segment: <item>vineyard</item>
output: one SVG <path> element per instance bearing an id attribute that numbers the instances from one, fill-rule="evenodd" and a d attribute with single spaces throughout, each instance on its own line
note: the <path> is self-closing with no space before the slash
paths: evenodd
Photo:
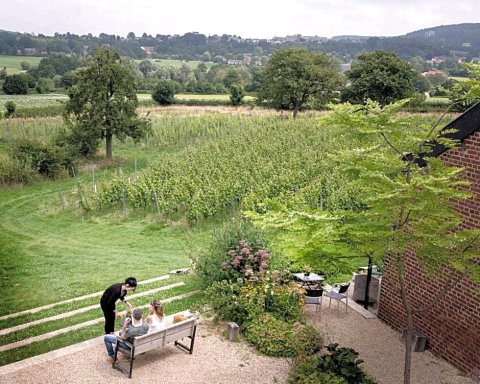
<path id="1" fill-rule="evenodd" d="M 96 208 L 128 207 L 135 210 L 148 209 L 164 215 L 181 212 L 191 222 L 217 214 L 226 208 L 242 202 L 244 208 L 258 209 L 264 199 L 296 193 L 316 178 L 326 178 L 329 170 L 325 168 L 325 155 L 342 145 L 340 136 L 334 141 L 335 133 L 322 125 L 319 119 L 300 119 L 295 121 L 276 117 L 238 117 L 213 115 L 199 118 L 167 119 L 156 123 L 156 135 L 149 140 L 160 148 L 174 145 L 179 142 L 191 144 L 179 152 L 161 152 L 149 168 L 140 174 L 129 174 L 119 171 L 111 182 L 102 183 L 96 193 L 91 193 L 83 202 L 87 209 Z"/>

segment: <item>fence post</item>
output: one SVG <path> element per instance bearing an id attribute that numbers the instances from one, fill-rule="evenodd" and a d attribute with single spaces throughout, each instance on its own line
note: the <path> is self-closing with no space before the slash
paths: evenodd
<path id="1" fill-rule="evenodd" d="M 125 217 L 126 215 L 126 209 L 125 194 L 125 190 L 126 189 L 122 188 L 122 197 L 123 209 L 123 213 Z"/>

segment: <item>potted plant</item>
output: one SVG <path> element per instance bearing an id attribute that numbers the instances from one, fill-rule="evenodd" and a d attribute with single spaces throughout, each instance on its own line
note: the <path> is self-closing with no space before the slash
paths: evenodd
<path id="1" fill-rule="evenodd" d="M 304 272 L 304 276 L 309 276 L 312 271 L 313 273 L 313 271 L 312 267 L 308 264 L 306 264 L 303 268 Z"/>

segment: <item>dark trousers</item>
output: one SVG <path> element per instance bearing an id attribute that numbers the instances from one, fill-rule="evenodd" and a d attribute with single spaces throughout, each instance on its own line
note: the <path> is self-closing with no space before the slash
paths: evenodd
<path id="1" fill-rule="evenodd" d="M 105 334 L 109 334 L 114 332 L 115 318 L 115 307 L 112 308 L 112 307 L 104 305 L 102 302 L 100 302 L 101 306 L 105 319 L 105 326 L 104 331 L 105 329 Z"/>

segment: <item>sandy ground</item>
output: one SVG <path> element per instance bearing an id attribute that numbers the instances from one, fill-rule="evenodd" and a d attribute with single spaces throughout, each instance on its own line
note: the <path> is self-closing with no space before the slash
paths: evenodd
<path id="1" fill-rule="evenodd" d="M 285 383 L 290 366 L 289 359 L 270 358 L 258 355 L 253 348 L 243 343 L 226 341 L 218 328 L 213 327 L 209 321 L 202 320 L 199 326 L 193 355 L 188 354 L 173 346 L 169 346 L 162 350 L 152 351 L 138 357 L 134 365 L 133 378 L 129 379 L 119 371 L 112 369 L 101 339 L 92 340 L 89 344 L 78 351 L 70 352 L 66 348 L 63 356 L 56 357 L 52 354 L 34 358 L 15 365 L 0 367 L 0 384 L 57 383 L 90 383 L 95 384 L 110 383 L 193 383 L 217 384 L 242 383 Z M 325 342 L 338 342 L 342 346 L 350 346 L 358 351 L 368 373 L 375 377 L 379 384 L 398 384 L 403 382 L 403 356 L 404 350 L 398 334 L 377 319 L 366 319 L 351 309 L 346 314 L 342 306 L 340 311 L 324 307 L 320 314 L 315 312 L 314 306 L 309 305 L 305 309 L 310 322 L 318 326 L 325 333 Z M 427 351 L 420 353 L 414 353 L 412 371 L 412 384 L 471 384 L 475 382 L 465 377 L 449 364 Z"/>

